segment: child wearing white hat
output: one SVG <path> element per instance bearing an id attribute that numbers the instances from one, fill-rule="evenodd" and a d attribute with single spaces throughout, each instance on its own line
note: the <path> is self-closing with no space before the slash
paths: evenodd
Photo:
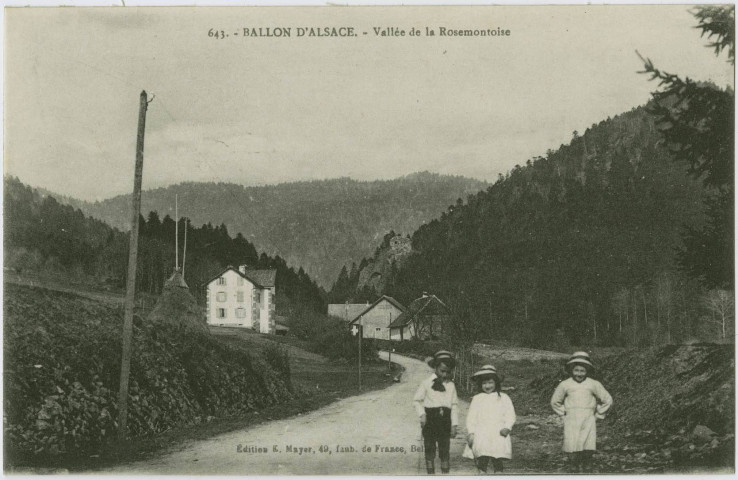
<path id="1" fill-rule="evenodd" d="M 516 419 L 514 408 L 509 396 L 501 392 L 501 379 L 494 366 L 486 365 L 472 375 L 480 392 L 473 397 L 467 416 L 466 425 L 468 434 L 466 447 L 463 456 L 474 459 L 479 473 L 486 473 L 490 462 L 495 473 L 501 473 L 503 469 L 502 459 L 512 459 L 512 448 L 510 434 Z"/>
<path id="2" fill-rule="evenodd" d="M 551 399 L 551 405 L 555 413 L 563 417 L 564 423 L 564 434 L 563 451 L 569 455 L 572 469 L 579 472 L 591 469 L 592 456 L 596 449 L 596 419 L 603 419 L 606 412 L 611 408 L 613 400 L 611 396 L 599 381 L 589 378 L 595 368 L 587 352 L 576 352 L 570 356 L 566 366 L 571 377 L 561 382 L 557 387 Z"/>

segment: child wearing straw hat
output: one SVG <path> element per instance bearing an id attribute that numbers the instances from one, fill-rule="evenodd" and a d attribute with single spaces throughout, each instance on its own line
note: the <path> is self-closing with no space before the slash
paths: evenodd
<path id="1" fill-rule="evenodd" d="M 463 454 L 464 458 L 474 458 L 479 473 L 487 473 L 488 466 L 491 461 L 495 473 L 501 473 L 503 469 L 502 459 L 511 459 L 512 453 L 510 434 L 516 419 L 514 408 L 509 396 L 501 392 L 502 381 L 494 366 L 486 365 L 472 375 L 479 393 L 473 397 L 466 419 L 467 437 L 468 444 Z"/>
<path id="2" fill-rule="evenodd" d="M 603 419 L 606 412 L 611 408 L 613 399 L 599 381 L 589 378 L 595 369 L 587 352 L 574 352 L 565 365 L 571 377 L 563 381 L 558 385 L 551 399 L 551 405 L 555 413 L 563 417 L 564 423 L 564 434 L 563 451 L 569 455 L 572 470 L 580 472 L 591 470 L 592 456 L 596 449 L 596 419 Z"/>
<path id="3" fill-rule="evenodd" d="M 441 349 L 427 361 L 428 365 L 435 369 L 435 373 L 421 383 L 413 399 L 415 408 L 420 420 L 424 442 L 424 450 L 427 474 L 435 474 L 434 462 L 437 448 L 441 466 L 442 473 L 449 473 L 450 469 L 449 455 L 451 438 L 456 436 L 458 421 L 458 397 L 452 378 L 455 361 L 450 352 Z"/>

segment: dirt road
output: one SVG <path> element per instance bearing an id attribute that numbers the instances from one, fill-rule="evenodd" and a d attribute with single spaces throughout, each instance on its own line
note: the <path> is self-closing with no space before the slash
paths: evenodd
<path id="1" fill-rule="evenodd" d="M 419 425 L 412 404 L 412 397 L 419 383 L 433 372 L 423 362 L 393 354 L 392 360 L 406 368 L 399 383 L 389 388 L 341 400 L 327 407 L 307 414 L 184 445 L 181 449 L 153 460 L 115 467 L 108 471 L 123 474 L 205 474 L 273 475 L 304 474 L 313 475 L 328 474 L 413 475 L 425 472 L 422 452 L 416 450 L 422 445 Z M 466 474 L 475 472 L 470 460 L 461 459 L 463 431 L 452 442 L 452 473 Z M 461 420 L 465 418 L 468 404 L 461 401 Z"/>

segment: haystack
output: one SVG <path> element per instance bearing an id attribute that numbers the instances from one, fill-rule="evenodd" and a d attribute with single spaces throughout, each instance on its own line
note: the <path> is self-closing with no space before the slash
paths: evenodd
<path id="1" fill-rule="evenodd" d="M 201 309 L 192 295 L 180 271 L 175 271 L 173 275 L 166 281 L 162 292 L 154 308 L 148 316 L 148 320 L 155 323 L 175 326 L 195 332 L 209 334 Z"/>

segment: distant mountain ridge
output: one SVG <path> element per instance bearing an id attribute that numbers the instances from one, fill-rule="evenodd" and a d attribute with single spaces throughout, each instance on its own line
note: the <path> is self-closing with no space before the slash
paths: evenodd
<path id="1" fill-rule="evenodd" d="M 243 186 L 229 183 L 189 182 L 143 192 L 141 213 L 145 216 L 151 211 L 157 211 L 161 217 L 174 215 L 174 196 L 179 195 L 179 214 L 190 219 L 194 227 L 204 224 L 225 225 L 231 233 L 240 232 L 261 251 L 284 258 L 288 264 L 300 266 L 321 285 L 329 289 L 343 265 L 372 254 L 382 236 L 391 230 L 408 233 L 437 217 L 459 198 L 464 198 L 489 186 L 486 182 L 464 177 L 421 172 L 390 180 L 360 181 L 347 178 L 297 182 L 262 186 Z M 64 202 L 82 210 L 85 214 L 102 220 L 115 227 L 126 230 L 130 221 L 128 196 L 121 195 L 103 201 L 89 202 L 65 198 Z"/>

